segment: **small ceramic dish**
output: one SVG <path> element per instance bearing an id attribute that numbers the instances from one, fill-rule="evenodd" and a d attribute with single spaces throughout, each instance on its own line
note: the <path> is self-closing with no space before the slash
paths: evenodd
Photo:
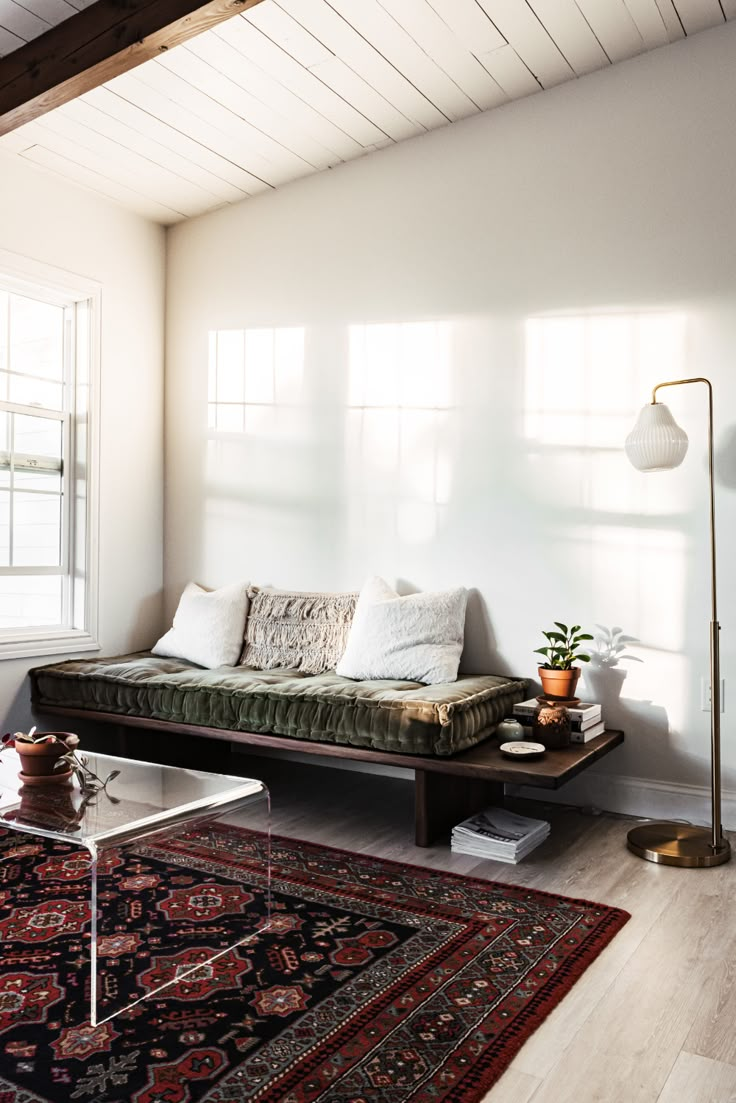
<path id="1" fill-rule="evenodd" d="M 521 741 L 510 741 L 500 745 L 501 753 L 510 758 L 521 759 L 526 760 L 541 757 L 545 752 L 545 747 L 541 743 Z"/>

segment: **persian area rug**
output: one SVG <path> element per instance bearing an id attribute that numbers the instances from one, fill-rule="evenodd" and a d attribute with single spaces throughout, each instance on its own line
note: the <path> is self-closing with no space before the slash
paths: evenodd
<path id="1" fill-rule="evenodd" d="M 249 942 L 171 988 L 94 1029 L 88 1025 L 88 881 L 84 852 L 16 833 L 0 832 L 0 1103 L 476 1103 L 501 1074 L 519 1048 L 629 917 L 610 907 L 277 838 L 272 841 L 272 924 Z M 110 1011 L 218 948 L 231 944 L 266 921 L 263 835 L 209 824 L 171 842 L 152 842 L 129 853 L 109 852 L 99 886 L 104 912 L 100 968 L 102 997 Z"/>

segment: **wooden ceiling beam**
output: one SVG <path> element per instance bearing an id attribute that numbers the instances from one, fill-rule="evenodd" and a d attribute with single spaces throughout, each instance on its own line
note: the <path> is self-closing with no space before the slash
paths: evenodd
<path id="1" fill-rule="evenodd" d="M 8 133 L 173 47 L 256 5 L 259 0 L 98 0 L 93 5 L 80 11 L 0 60 L 0 135 Z"/>

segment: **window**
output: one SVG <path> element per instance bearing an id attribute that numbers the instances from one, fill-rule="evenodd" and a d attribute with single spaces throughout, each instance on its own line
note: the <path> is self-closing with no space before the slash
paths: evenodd
<path id="1" fill-rule="evenodd" d="M 91 544 L 94 496 L 90 484 L 94 474 L 90 449 L 92 424 L 93 324 L 97 313 L 95 292 L 60 284 L 55 270 L 47 284 L 3 273 L 3 257 L 0 253 L 0 658 L 95 648 L 95 558 Z"/>

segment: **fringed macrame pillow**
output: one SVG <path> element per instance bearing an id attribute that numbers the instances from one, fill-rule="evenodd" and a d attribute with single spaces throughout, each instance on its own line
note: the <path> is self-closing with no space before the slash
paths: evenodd
<path id="1" fill-rule="evenodd" d="M 257 669 L 290 668 L 313 674 L 334 670 L 345 649 L 358 597 L 358 593 L 315 593 L 253 588 L 249 591 L 250 605 L 241 664 Z"/>

